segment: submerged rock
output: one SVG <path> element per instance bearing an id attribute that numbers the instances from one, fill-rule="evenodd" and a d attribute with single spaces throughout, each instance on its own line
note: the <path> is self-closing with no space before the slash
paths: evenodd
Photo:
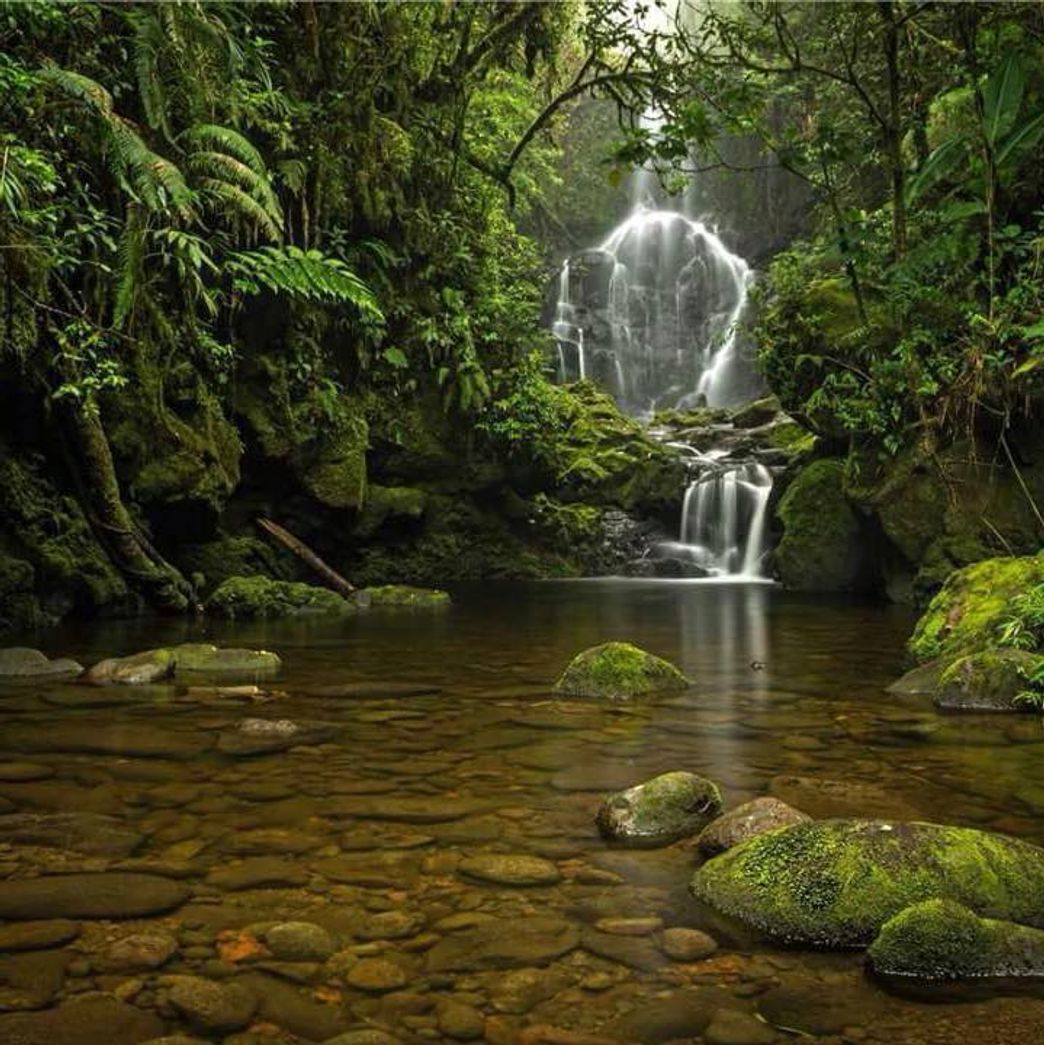
<path id="1" fill-rule="evenodd" d="M 322 743 L 332 738 L 340 727 L 334 723 L 285 719 L 246 718 L 239 721 L 233 729 L 223 732 L 218 741 L 218 749 L 224 753 L 237 756 L 246 756 L 283 751 L 295 746 Z"/>
<path id="2" fill-rule="evenodd" d="M 552 917 L 536 916 L 517 919 L 495 919 L 445 937 L 427 953 L 427 967 L 430 972 L 469 972 L 493 969 L 522 968 L 547 965 L 576 948 L 581 940 L 578 929 L 566 921 Z"/>
<path id="3" fill-rule="evenodd" d="M 400 585 L 388 585 L 363 589 L 359 592 L 360 602 L 374 608 L 393 607 L 420 608 L 442 608 L 450 605 L 451 601 L 449 594 L 442 590 Z"/>
<path id="4" fill-rule="evenodd" d="M 949 980 L 986 977 L 1044 977 L 1044 931 L 1009 922 L 980 917 L 963 905 L 950 900 L 932 899 L 906 908 L 887 921 L 868 950 L 868 959 L 874 971 L 881 975 L 929 980 Z"/>
<path id="5" fill-rule="evenodd" d="M 83 671 L 82 665 L 68 658 L 49 659 L 41 652 L 35 649 L 18 647 L 0 649 L 0 680 L 8 679 L 78 675 Z"/>
<path id="6" fill-rule="evenodd" d="M 112 919 L 131 918 L 166 912 L 183 903 L 189 897 L 189 889 L 184 883 L 155 875 L 128 873 L 81 873 L 83 874 L 52 875 L 31 879 L 0 881 L 0 919 L 27 920 L 41 918 L 83 918 Z"/>
<path id="7" fill-rule="evenodd" d="M 16 813 L 0 816 L 0 838 L 10 843 L 76 850 L 86 854 L 117 857 L 128 856 L 144 841 L 144 836 L 132 830 L 116 817 L 88 812 L 69 812 L 65 813 Z"/>
<path id="8" fill-rule="evenodd" d="M 237 1030 L 247 1025 L 257 1008 L 257 1000 L 254 995 L 238 984 L 220 984 L 200 977 L 179 975 L 166 978 L 163 982 L 168 986 L 168 999 L 172 1007 L 187 1019 L 193 1027 L 203 1032 L 226 1033 Z"/>
<path id="9" fill-rule="evenodd" d="M 653 847 L 662 846 L 697 833 L 721 812 L 722 798 L 719 787 L 708 779 L 692 773 L 678 771 L 663 774 L 636 786 L 609 796 L 602 805 L 597 815 L 597 824 L 603 837 L 611 841 L 634 847 Z"/>
<path id="10" fill-rule="evenodd" d="M 106 659 L 92 666 L 86 673 L 85 681 L 98 685 L 116 684 L 131 685 L 139 685 L 157 682 L 168 678 L 173 674 L 175 667 L 175 656 L 171 649 L 154 649 L 141 652 L 127 657 Z"/>
<path id="11" fill-rule="evenodd" d="M 673 664 L 628 643 L 610 642 L 586 650 L 575 657 L 555 684 L 554 692 L 562 695 L 619 699 L 655 692 L 686 689 L 692 684 Z"/>
<path id="12" fill-rule="evenodd" d="M 840 948 L 866 946 L 887 920 L 909 905 L 931 898 L 955 899 L 973 909 L 1015 921 L 1044 924 L 1040 897 L 1044 891 L 1044 849 L 1007 837 L 971 829 L 930 824 L 864 820 L 831 820 L 800 824 L 751 839 L 708 861 L 693 877 L 690 888 L 697 899 L 776 940 L 797 944 Z"/>
<path id="13" fill-rule="evenodd" d="M 465 858 L 457 867 L 458 872 L 465 877 L 507 886 L 540 886 L 556 884 L 562 877 L 556 865 L 550 861 L 536 856 L 488 853 Z"/>
<path id="14" fill-rule="evenodd" d="M 80 924 L 63 918 L 43 921 L 0 926 L 0 952 L 16 952 L 42 950 L 59 947 L 76 939 L 80 934 Z"/>
<path id="15" fill-rule="evenodd" d="M 217 616 L 233 619 L 274 618 L 308 615 L 345 615 L 355 612 L 356 605 L 332 590 L 298 582 L 280 581 L 261 576 L 232 577 L 223 582 L 211 595 L 206 602 L 207 611 Z"/>
<path id="16" fill-rule="evenodd" d="M 38 1012 L 15 1013 L 0 1016 L 0 1040 L 11 1045 L 133 1045 L 157 1038 L 164 1033 L 163 1023 L 155 1013 L 148 1012 L 104 994 L 91 994 L 82 998 L 73 998 L 59 1007 Z"/>
<path id="17" fill-rule="evenodd" d="M 741 805 L 724 813 L 705 827 L 697 839 L 697 847 L 706 855 L 713 855 L 729 849 L 740 843 L 768 832 L 811 820 L 808 815 L 771 796 L 763 796 Z"/>

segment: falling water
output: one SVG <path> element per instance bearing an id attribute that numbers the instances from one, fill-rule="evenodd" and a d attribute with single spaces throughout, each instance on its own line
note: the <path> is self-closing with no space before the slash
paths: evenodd
<path id="1" fill-rule="evenodd" d="M 645 418 L 664 408 L 735 407 L 756 397 L 761 391 L 760 379 L 744 354 L 740 326 L 753 276 L 747 261 L 730 251 L 712 228 L 679 212 L 655 207 L 651 202 L 649 171 L 635 174 L 633 210 L 597 248 L 572 255 L 561 267 L 552 331 L 557 345 L 560 381 L 590 378 L 610 390 L 624 409 Z M 773 478 L 765 465 L 751 460 L 729 461 L 723 452 L 704 455 L 686 446 L 694 476 L 685 493 L 679 541 L 665 544 L 666 554 L 700 576 L 760 577 L 765 556 L 767 509 Z"/>

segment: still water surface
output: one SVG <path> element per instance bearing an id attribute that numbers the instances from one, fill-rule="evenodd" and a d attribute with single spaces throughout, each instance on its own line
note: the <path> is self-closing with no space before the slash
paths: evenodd
<path id="1" fill-rule="evenodd" d="M 483 1021 L 470 1029 L 490 1041 L 705 1041 L 723 1044 L 791 1039 L 751 1020 L 761 1017 L 821 1041 L 926 1042 L 1044 1041 L 1044 1002 L 1029 996 L 934 1004 L 892 997 L 865 979 L 859 956 L 785 952 L 746 938 L 695 907 L 684 889 L 696 856 L 688 843 L 649 852 L 610 850 L 599 839 L 592 819 L 603 794 L 675 768 L 696 771 L 720 782 L 728 807 L 769 792 L 817 817 L 840 815 L 914 818 L 1000 830 L 1044 844 L 1044 731 L 1037 717 L 944 716 L 883 691 L 903 669 L 903 645 L 914 619 L 906 610 L 786 594 L 769 585 L 599 580 L 461 587 L 445 612 L 374 612 L 344 621 L 245 623 L 162 621 L 111 622 L 47 633 L 48 652 L 93 661 L 154 646 L 199 640 L 277 650 L 285 663 L 281 675 L 260 685 L 280 695 L 258 704 L 180 685 L 99 691 L 65 684 L 8 688 L 0 698 L 4 756 L 49 766 L 55 776 L 39 783 L 0 783 L 0 799 L 16 811 L 86 810 L 114 816 L 144 837 L 131 858 L 10 846 L 0 856 L 8 875 L 134 866 L 179 875 L 195 894 L 180 911 L 140 922 L 173 934 L 180 948 L 162 972 L 191 972 L 242 983 L 263 997 L 258 1041 L 319 1040 L 351 1027 L 379 1028 L 401 1041 L 449 1040 L 469 1011 Z M 688 693 L 626 705 L 552 701 L 549 686 L 577 650 L 612 639 L 632 641 L 677 663 L 696 683 Z M 287 919 L 313 921 L 333 933 L 339 954 L 314 968 L 236 955 L 234 934 L 246 926 Z M 213 744 L 247 716 L 324 723 L 319 742 L 252 757 L 223 755 Z M 462 876 L 457 862 L 482 853 L 531 854 L 553 862 L 562 877 L 557 883 L 519 887 Z M 635 937 L 607 931 L 620 918 L 660 918 L 663 925 L 708 928 L 720 949 L 700 962 L 673 962 L 659 950 L 656 924 Z M 51 1005 L 93 989 L 117 990 L 129 976 L 101 976 L 81 963 L 52 994 Z M 440 687 L 426 695 L 331 696 L 321 688 L 366 681 Z M 69 949 L 90 959 L 129 926 L 93 925 Z M 169 1014 L 167 1028 L 180 1030 L 150 972 L 127 998 Z M 372 958 L 395 966 L 380 990 L 352 980 L 351 966 Z M 530 941 L 521 927 L 539 917 L 555 921 Z M 465 940 L 454 957 L 445 940 Z"/>

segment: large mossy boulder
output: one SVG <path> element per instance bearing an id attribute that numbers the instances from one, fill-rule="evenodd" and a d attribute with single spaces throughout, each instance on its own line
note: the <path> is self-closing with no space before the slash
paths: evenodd
<path id="1" fill-rule="evenodd" d="M 751 839 L 704 864 L 694 875 L 690 888 L 698 900 L 772 939 L 786 943 L 831 948 L 866 946 L 888 920 L 906 907 L 932 898 L 959 902 L 982 915 L 1044 926 L 1044 850 L 1025 842 L 977 830 L 924 823 L 853 819 L 817 821 L 787 828 Z"/>
<path id="2" fill-rule="evenodd" d="M 886 922 L 868 950 L 868 958 L 873 971 L 882 976 L 938 981 L 993 977 L 1044 977 L 1044 931 L 1006 921 L 980 917 L 963 905 L 949 900 L 931 899 L 904 909 Z"/>
<path id="3" fill-rule="evenodd" d="M 185 544 L 177 549 L 177 564 L 184 574 L 198 582 L 197 589 L 208 594 L 230 577 L 241 577 L 261 575 L 287 580 L 291 574 L 284 564 L 286 553 L 278 551 L 263 541 L 251 536 L 219 536 L 213 541 Z"/>
<path id="4" fill-rule="evenodd" d="M 715 783 L 699 775 L 682 771 L 676 771 L 663 774 L 623 791 L 610 795 L 600 807 L 596 820 L 600 832 L 605 839 L 621 845 L 638 848 L 655 848 L 697 834 L 721 812 L 723 802 L 720 790 Z"/>
<path id="5" fill-rule="evenodd" d="M 786 588 L 799 591 L 849 591 L 867 587 L 868 559 L 866 540 L 860 521 L 844 493 L 844 465 L 839 459 L 820 459 L 804 467 L 793 480 L 779 502 L 777 513 L 783 527 L 783 535 L 775 551 L 776 570 Z"/>
<path id="6" fill-rule="evenodd" d="M 221 648 L 209 643 L 186 643 L 174 647 L 175 673 L 179 676 L 186 673 L 197 673 L 256 676 L 273 674 L 281 668 L 281 659 L 272 651 L 230 647 Z"/>
<path id="7" fill-rule="evenodd" d="M 940 672 L 938 685 L 933 697 L 934 704 L 941 709 L 957 711 L 1025 711 L 1034 709 L 1035 701 L 1026 699 L 1026 694 L 1031 691 L 1030 678 L 1044 667 L 1044 657 L 1022 650 L 1003 649 L 984 651 L 956 659 Z"/>
<path id="8" fill-rule="evenodd" d="M 23 647 L 0 648 L 0 681 L 14 679 L 42 678 L 79 675 L 83 669 L 79 663 L 67 658 L 50 659 L 39 650 Z"/>
<path id="9" fill-rule="evenodd" d="M 355 604 L 328 589 L 297 582 L 278 581 L 265 577 L 230 577 L 214 591 L 205 604 L 206 610 L 214 615 L 231 619 L 277 618 L 311 615 L 345 615 L 355 611 Z"/>
<path id="10" fill-rule="evenodd" d="M 610 642 L 586 650 L 575 657 L 555 684 L 554 691 L 558 695 L 617 699 L 624 699 L 650 693 L 686 689 L 692 684 L 674 665 L 629 643 Z"/>
<path id="11" fill-rule="evenodd" d="M 975 563 L 951 574 L 941 590 L 934 596 L 918 622 L 908 645 L 912 655 L 920 663 L 945 657 L 952 657 L 993 647 L 998 643 L 1000 626 L 1011 613 L 1010 603 L 1013 598 L 1044 582 L 1044 555 L 1009 558 L 994 558 Z"/>

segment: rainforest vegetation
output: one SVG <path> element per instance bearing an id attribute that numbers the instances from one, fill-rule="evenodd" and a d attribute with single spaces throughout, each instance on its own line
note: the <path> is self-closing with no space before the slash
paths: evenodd
<path id="1" fill-rule="evenodd" d="M 0 597 L 7 626 L 35 625 L 74 612 L 189 611 L 232 574 L 317 579 L 255 530 L 256 517 L 273 516 L 352 581 L 440 583 L 460 578 L 552 576 L 611 571 L 623 561 L 607 534 L 651 518 L 673 526 L 684 485 L 678 462 L 590 383 L 556 384 L 545 302 L 557 264 L 611 226 L 627 207 L 623 181 L 636 164 L 656 170 L 667 193 L 697 177 L 723 231 L 761 270 L 748 323 L 767 386 L 808 437 L 790 471 L 782 578 L 795 586 L 866 587 L 902 600 L 926 600 L 952 569 L 997 554 L 1036 552 L 1044 525 L 1044 435 L 1038 419 L 1044 358 L 1042 196 L 1044 17 L 1038 4 L 629 3 L 621 0 L 551 3 L 39 3 L 0 5 L 0 401 Z M 828 475 L 865 563 L 827 575 L 793 555 L 821 495 L 801 497 L 801 466 L 810 456 L 839 462 Z"/>

